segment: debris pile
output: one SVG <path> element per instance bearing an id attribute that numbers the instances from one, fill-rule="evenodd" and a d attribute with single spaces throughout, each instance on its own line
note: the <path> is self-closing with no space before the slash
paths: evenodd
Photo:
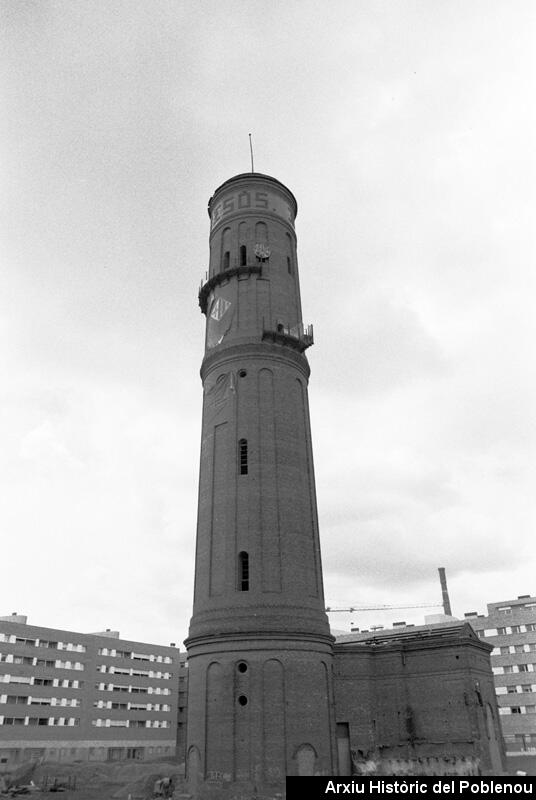
<path id="1" fill-rule="evenodd" d="M 22 764 L 14 770 L 0 775 L 0 798 L 53 793 L 62 793 L 64 800 L 150 800 L 184 795 L 184 766 L 176 763 L 159 761 L 157 762 L 122 762 L 76 763 L 34 762 Z"/>

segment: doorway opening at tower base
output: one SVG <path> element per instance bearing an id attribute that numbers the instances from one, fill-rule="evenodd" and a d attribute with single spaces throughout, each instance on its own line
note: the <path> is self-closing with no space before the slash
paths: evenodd
<path id="1" fill-rule="evenodd" d="M 317 754 L 313 746 L 304 742 L 297 750 L 295 754 L 297 765 L 297 771 L 299 776 L 313 776 L 315 773 L 315 766 Z"/>

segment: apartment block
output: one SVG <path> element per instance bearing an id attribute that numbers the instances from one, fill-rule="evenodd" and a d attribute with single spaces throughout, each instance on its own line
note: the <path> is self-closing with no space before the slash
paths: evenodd
<path id="1" fill-rule="evenodd" d="M 180 653 L 178 688 L 177 728 L 177 738 L 176 742 L 177 748 L 176 752 L 179 759 L 181 760 L 185 759 L 186 755 L 187 718 L 188 714 L 188 665 L 186 653 Z"/>
<path id="2" fill-rule="evenodd" d="M 27 625 L 27 617 L 17 614 L 0 618 L 0 767 L 36 758 L 62 761 L 139 759 L 176 755 L 178 687 L 181 668 L 179 648 L 137 642 L 121 639 L 118 632 L 109 630 L 91 634 Z"/>
<path id="3" fill-rule="evenodd" d="M 472 626 L 480 638 L 492 645 L 491 662 L 505 743 L 508 756 L 536 756 L 536 596 L 523 595 L 514 600 L 494 602 L 487 605 L 487 615 L 480 615 L 475 612 L 466 613 L 465 618 Z"/>

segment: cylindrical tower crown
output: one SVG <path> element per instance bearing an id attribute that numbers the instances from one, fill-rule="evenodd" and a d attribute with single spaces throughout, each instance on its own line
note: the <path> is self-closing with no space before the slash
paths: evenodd
<path id="1" fill-rule="evenodd" d="M 291 192 L 276 179 L 261 174 L 251 173 L 236 176 L 219 187 L 209 201 L 208 208 L 211 224 L 208 280 L 201 288 L 199 296 L 201 308 L 207 314 L 206 353 L 218 345 L 254 337 L 286 335 L 295 339 L 294 345 L 303 351 L 312 341 L 312 328 L 304 329 L 302 322 L 294 224 L 298 205 Z M 251 276 L 258 280 L 248 280 Z"/>
<path id="2" fill-rule="evenodd" d="M 333 772 L 331 656 L 332 641 L 324 604 L 307 390 L 309 366 L 303 351 L 313 342 L 311 327 L 304 328 L 302 321 L 294 223 L 298 205 L 292 193 L 278 180 L 256 172 L 233 177 L 217 189 L 207 205 L 211 222 L 209 272 L 199 292 L 200 307 L 207 316 L 205 354 L 201 370 L 204 390 L 194 605 L 187 645 L 189 656 L 189 769 L 204 778 L 213 769 L 223 769 L 234 781 L 259 774 L 265 782 L 304 771 L 304 764 Z"/>

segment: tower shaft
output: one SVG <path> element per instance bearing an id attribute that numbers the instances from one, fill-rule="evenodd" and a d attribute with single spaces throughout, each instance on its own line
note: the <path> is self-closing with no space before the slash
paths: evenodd
<path id="1" fill-rule="evenodd" d="M 191 783 L 218 775 L 223 780 L 280 785 L 285 775 L 335 771 L 332 688 L 332 640 L 324 607 L 323 588 L 307 390 L 309 367 L 304 351 L 312 342 L 312 328 L 305 328 L 302 321 L 294 223 L 298 205 L 290 191 L 277 180 L 255 172 L 234 177 L 218 188 L 208 204 L 211 221 L 209 278 L 200 291 L 200 306 L 207 317 L 205 355 L 200 371 L 204 388 L 194 603 L 187 645 L 189 659 L 188 772 Z"/>

